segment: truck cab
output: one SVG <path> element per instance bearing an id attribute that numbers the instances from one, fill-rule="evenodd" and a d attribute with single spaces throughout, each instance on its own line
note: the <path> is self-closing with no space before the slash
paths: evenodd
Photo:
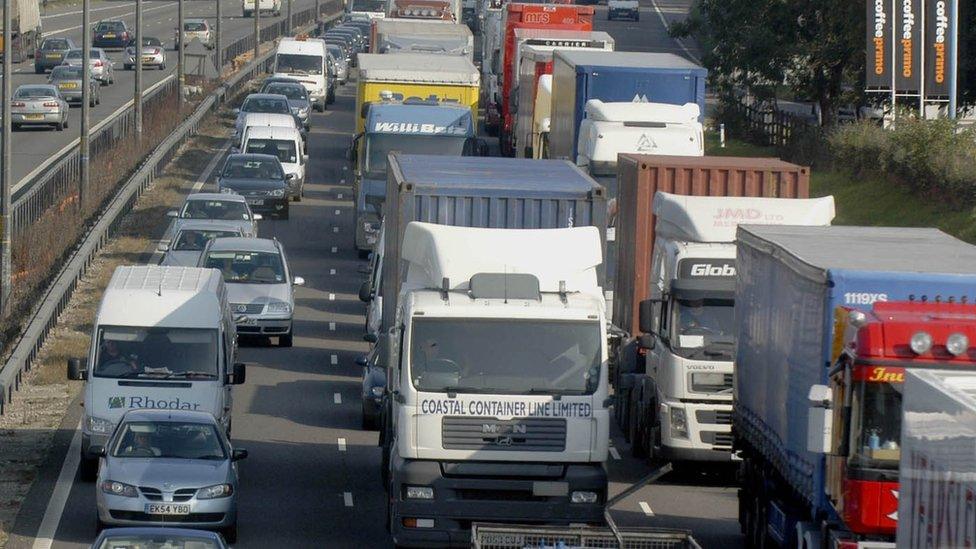
<path id="1" fill-rule="evenodd" d="M 356 227 L 355 242 L 361 256 L 365 258 L 373 248 L 379 233 L 381 209 L 386 196 L 387 176 L 387 156 L 392 150 L 406 153 L 463 156 L 477 153 L 485 146 L 475 135 L 476 127 L 470 108 L 461 104 L 411 98 L 397 100 L 391 92 L 387 92 L 382 100 L 366 103 L 365 131 L 355 137 L 349 152 L 349 159 L 355 163 Z"/>
<path id="2" fill-rule="evenodd" d="M 291 77 L 303 84 L 309 94 L 309 100 L 317 111 L 324 112 L 327 106 L 329 85 L 328 56 L 324 40 L 299 36 L 301 37 L 283 37 L 277 47 L 272 77 Z"/>
<path id="3" fill-rule="evenodd" d="M 902 397 L 906 371 L 930 369 L 976 372 L 976 356 L 970 342 L 976 342 L 976 306 L 962 303 L 917 301 L 909 302 L 876 302 L 870 310 L 862 311 L 840 306 L 835 311 L 834 353 L 837 357 L 831 368 L 828 385 L 811 388 L 811 450 L 826 454 L 825 492 L 845 528 L 832 530 L 831 537 L 850 541 L 893 539 L 898 525 L 899 488 L 902 424 Z"/>
<path id="4" fill-rule="evenodd" d="M 390 523 L 395 544 L 413 547 L 468 546 L 471 521 L 510 522 L 532 521 L 552 524 L 601 523 L 607 495 L 606 460 L 609 436 L 606 319 L 596 270 L 602 260 L 600 233 L 594 226 L 565 229 L 488 229 L 457 227 L 410 222 L 402 236 L 402 257 L 408 268 L 397 298 L 396 317 L 389 332 L 389 431 L 382 436 L 384 473 L 390 504 Z"/>

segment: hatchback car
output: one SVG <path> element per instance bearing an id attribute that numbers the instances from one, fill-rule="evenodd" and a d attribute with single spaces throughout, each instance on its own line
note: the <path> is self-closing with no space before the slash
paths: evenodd
<path id="1" fill-rule="evenodd" d="M 62 64 L 65 55 L 68 51 L 77 47 L 70 38 L 50 38 L 45 38 L 35 54 L 35 73 L 42 74 Z"/>
<path id="2" fill-rule="evenodd" d="M 83 100 L 83 75 L 81 66 L 74 66 L 62 65 L 53 69 L 48 79 L 48 83 L 58 88 L 63 98 L 69 103 L 76 103 L 80 104 Z M 89 80 L 89 106 L 92 107 L 100 103 L 100 88 L 98 80 L 91 74 Z"/>
<path id="3" fill-rule="evenodd" d="M 283 95 L 256 93 L 247 96 L 239 109 L 235 109 L 236 116 L 235 125 L 235 141 L 240 142 L 243 130 L 245 117 L 249 114 L 259 113 L 278 114 L 288 114 L 293 116 L 296 122 L 297 127 L 303 127 L 301 121 L 297 115 L 293 114 L 287 97 Z"/>
<path id="4" fill-rule="evenodd" d="M 111 528 L 102 531 L 91 546 L 91 549 L 127 549 L 131 548 L 148 549 L 224 549 L 228 547 L 224 539 L 218 533 L 201 530 L 182 528 L 137 527 Z"/>
<path id="5" fill-rule="evenodd" d="M 336 64 L 336 79 L 340 86 L 344 86 L 348 80 L 348 66 L 345 58 L 343 49 L 338 44 L 332 43 L 327 43 L 326 46 L 329 54 L 334 60 Z"/>
<path id="6" fill-rule="evenodd" d="M 92 46 L 96 48 L 124 48 L 128 42 L 134 35 L 128 28 L 125 22 L 121 20 L 106 20 L 98 23 L 93 30 L 93 37 Z"/>
<path id="7" fill-rule="evenodd" d="M 386 384 L 386 370 L 387 350 L 386 338 L 380 337 L 369 353 L 357 359 L 356 363 L 363 368 L 363 372 L 361 392 L 362 408 L 362 428 L 368 430 L 375 430 L 378 426 Z"/>
<path id="8" fill-rule="evenodd" d="M 175 31 L 174 41 L 175 43 L 175 50 L 179 48 L 181 43 L 185 45 L 190 43 L 195 39 L 199 40 L 207 49 L 214 49 L 215 45 L 215 35 L 214 31 L 206 19 L 198 18 L 184 19 L 184 27 L 182 37 L 178 27 Z"/>
<path id="9" fill-rule="evenodd" d="M 169 244 L 164 244 L 159 247 L 166 253 L 159 264 L 165 266 L 176 266 L 193 267 L 197 265 L 200 256 L 208 241 L 215 238 L 236 237 L 244 237 L 240 224 L 235 221 L 197 220 L 185 220 L 179 227 Z"/>
<path id="10" fill-rule="evenodd" d="M 93 48 L 90 52 L 90 67 L 94 76 L 102 85 L 106 85 L 114 83 L 114 66 L 105 51 L 99 48 Z M 66 55 L 63 64 L 70 66 L 81 66 L 83 62 L 83 51 L 80 49 L 72 49 Z"/>
<path id="11" fill-rule="evenodd" d="M 178 526 L 185 525 L 219 531 L 232 543 L 237 539 L 238 461 L 247 457 L 246 449 L 235 449 L 218 421 L 209 413 L 192 411 L 153 409 L 134 409 L 124 414 L 105 447 L 92 446 L 91 452 L 101 457 L 96 489 L 96 500 L 99 530 L 107 526 Z"/>
<path id="12" fill-rule="evenodd" d="M 306 282 L 301 277 L 292 276 L 283 247 L 277 240 L 266 239 L 221 238 L 210 241 L 203 252 L 198 267 L 219 269 L 227 286 L 228 297 L 237 325 L 238 336 L 278 337 L 279 346 L 292 347 L 294 332 L 293 323 L 294 301 L 293 286 L 302 286 Z"/>
<path id="13" fill-rule="evenodd" d="M 253 238 L 258 235 L 257 221 L 262 219 L 261 214 L 253 214 L 244 196 L 229 194 L 207 193 L 194 193 L 187 196 L 182 206 L 176 210 L 172 210 L 167 213 L 168 217 L 176 218 L 171 234 L 177 234 L 185 223 L 189 223 L 193 220 L 206 220 L 226 222 L 234 224 L 241 230 L 242 236 Z"/>
<path id="14" fill-rule="evenodd" d="M 286 96 L 292 114 L 296 115 L 301 123 L 306 132 L 310 129 L 310 121 L 311 103 L 307 89 L 300 82 L 294 81 L 286 82 L 284 81 L 274 81 L 276 82 L 266 83 L 262 88 L 261 93 L 280 95 Z"/>
<path id="15" fill-rule="evenodd" d="M 144 67 L 156 67 L 160 70 L 164 70 L 166 65 L 166 55 L 164 47 L 160 40 L 154 37 L 143 37 L 142 41 L 141 56 L 141 62 Z M 125 50 L 124 70 L 130 70 L 134 69 L 136 62 L 136 54 L 135 39 L 131 39 L 128 43 Z"/>
<path id="16" fill-rule="evenodd" d="M 26 126 L 53 126 L 58 132 L 68 127 L 68 113 L 69 107 L 55 86 L 47 84 L 39 85 L 20 85 L 14 93 L 11 104 L 11 126 L 14 131 Z"/>
<path id="17" fill-rule="evenodd" d="M 289 193 L 288 182 L 294 178 L 294 174 L 286 174 L 277 156 L 264 154 L 230 154 L 217 178 L 217 189 L 222 193 L 234 193 L 244 196 L 252 210 L 265 212 L 276 215 L 284 219 L 289 219 Z"/>

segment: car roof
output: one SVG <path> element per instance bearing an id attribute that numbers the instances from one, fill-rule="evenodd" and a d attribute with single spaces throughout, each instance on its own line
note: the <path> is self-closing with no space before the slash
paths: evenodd
<path id="1" fill-rule="evenodd" d="M 278 253 L 278 244 L 276 240 L 260 238 L 230 237 L 211 240 L 209 246 L 209 251 L 242 251 L 259 252 Z"/>
<path id="2" fill-rule="evenodd" d="M 279 157 L 272 155 L 256 153 L 235 153 L 228 156 L 227 160 L 228 162 L 232 159 L 242 159 L 246 161 L 250 159 L 255 160 L 271 161 L 272 160 L 277 161 Z"/>
<path id="3" fill-rule="evenodd" d="M 57 88 L 53 85 L 47 84 L 22 84 L 16 88 L 15 92 L 24 89 L 38 89 L 40 88 L 49 90 Z"/>
<path id="4" fill-rule="evenodd" d="M 123 536 L 150 535 L 155 536 L 178 535 L 211 539 L 216 541 L 220 538 L 218 533 L 209 531 L 186 528 L 158 527 L 154 526 L 152 527 L 130 527 L 108 528 L 103 531 L 101 537 L 119 535 Z"/>
<path id="5" fill-rule="evenodd" d="M 279 94 L 259 93 L 252 93 L 247 96 L 245 100 L 256 99 L 279 99 L 287 101 L 287 97 L 283 95 Z"/>
<path id="6" fill-rule="evenodd" d="M 296 128 L 292 127 L 278 126 L 253 126 L 248 129 L 247 139 L 301 139 L 301 132 Z"/>
<path id="7" fill-rule="evenodd" d="M 187 196 L 186 201 L 195 200 L 216 200 L 240 202 L 246 202 L 246 198 L 241 195 L 226 193 L 192 193 Z"/>
<path id="8" fill-rule="evenodd" d="M 183 23 L 188 23 L 192 22 L 199 23 L 207 23 L 207 19 L 203 18 L 185 18 Z"/>
<path id="9" fill-rule="evenodd" d="M 185 230 L 232 230 L 238 232 L 240 231 L 241 220 L 226 220 L 204 219 L 185 219 L 177 226 L 177 232 Z"/>
<path id="10" fill-rule="evenodd" d="M 160 421 L 189 422 L 208 423 L 215 424 L 218 422 L 211 413 L 191 410 L 179 410 L 157 409 L 139 408 L 141 409 L 132 409 L 124 414 L 122 421 Z"/>

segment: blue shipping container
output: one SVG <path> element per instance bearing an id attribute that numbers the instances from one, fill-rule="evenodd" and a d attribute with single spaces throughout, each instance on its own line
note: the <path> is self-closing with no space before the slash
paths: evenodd
<path id="1" fill-rule="evenodd" d="M 688 103 L 697 103 L 702 113 L 700 120 L 704 120 L 706 69 L 677 55 L 667 53 L 613 52 L 590 50 L 555 50 L 553 61 L 551 127 L 549 137 L 549 158 L 575 160 L 577 153 L 577 133 L 584 115 L 585 103 L 591 99 L 599 99 L 605 102 L 621 102 L 640 101 L 681 105 Z"/>
<path id="2" fill-rule="evenodd" d="M 810 508 L 811 513 L 831 509 L 824 493 L 824 456 L 807 452 L 808 391 L 813 384 L 827 384 L 827 374 L 836 357 L 832 356 L 834 310 L 840 306 L 866 310 L 876 301 L 890 301 L 967 299 L 976 303 L 976 248 L 935 229 L 844 227 L 739 226 L 737 235 L 736 354 L 734 428 L 737 438 L 776 469 Z"/>

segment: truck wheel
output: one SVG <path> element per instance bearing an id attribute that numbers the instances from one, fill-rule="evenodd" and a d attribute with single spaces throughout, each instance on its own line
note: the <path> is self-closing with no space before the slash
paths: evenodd
<path id="1" fill-rule="evenodd" d="M 632 456 L 636 458 L 642 458 L 646 457 L 645 447 L 643 442 L 642 415 L 639 403 L 640 397 L 633 389 L 630 393 L 630 403 L 628 429 L 630 437 L 631 449 Z"/>

